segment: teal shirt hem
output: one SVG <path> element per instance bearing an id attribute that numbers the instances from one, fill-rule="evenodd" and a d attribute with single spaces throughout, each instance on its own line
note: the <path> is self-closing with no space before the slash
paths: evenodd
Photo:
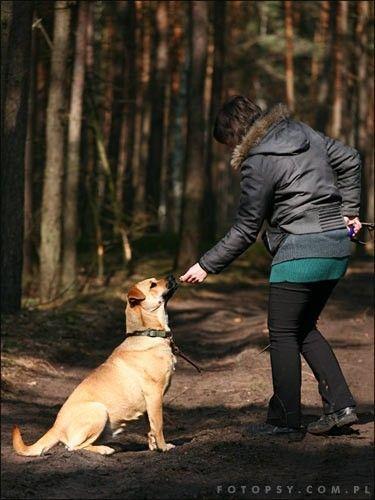
<path id="1" fill-rule="evenodd" d="M 340 258 L 307 258 L 295 259 L 286 261 L 272 265 L 269 281 L 272 283 L 285 282 L 303 283 L 330 280 L 337 280 L 344 276 L 348 267 L 349 257 L 344 257 Z"/>

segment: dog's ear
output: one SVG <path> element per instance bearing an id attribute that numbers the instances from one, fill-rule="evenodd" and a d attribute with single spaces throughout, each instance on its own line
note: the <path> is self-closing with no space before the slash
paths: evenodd
<path id="1" fill-rule="evenodd" d="M 135 286 L 133 286 L 129 291 L 127 295 L 128 302 L 131 308 L 137 305 L 147 297 Z"/>

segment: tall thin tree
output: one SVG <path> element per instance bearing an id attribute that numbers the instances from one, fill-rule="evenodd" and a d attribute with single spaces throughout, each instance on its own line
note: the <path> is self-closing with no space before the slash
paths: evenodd
<path id="1" fill-rule="evenodd" d="M 101 206 L 105 188 L 105 178 L 103 173 L 95 171 L 97 166 L 94 130 L 88 119 L 88 127 L 86 128 L 87 138 L 87 169 L 85 181 L 86 193 L 91 211 L 94 229 L 95 239 L 95 251 L 97 263 L 97 279 L 99 283 L 104 283 L 104 246 L 101 222 Z M 94 47 L 94 11 L 95 5 L 90 1 L 88 8 L 87 26 L 86 67 L 86 80 L 85 84 L 90 103 L 92 99 L 91 95 L 94 94 L 94 64 L 95 60 Z M 103 127 L 108 123 L 104 116 L 103 121 Z"/>
<path id="2" fill-rule="evenodd" d="M 294 77 L 293 47 L 293 4 L 292 0 L 284 0 L 285 14 L 285 69 L 286 91 L 286 101 L 291 111 L 293 111 L 295 107 Z"/>
<path id="3" fill-rule="evenodd" d="M 28 78 L 30 63 L 30 47 L 33 4 L 27 1 L 2 2 L 1 17 L 2 30 L 1 91 L 1 155 L 2 159 L 1 172 L 1 214 L 2 218 L 1 235 L 1 311 L 8 313 L 15 312 L 20 309 L 22 290 L 22 269 L 24 218 L 24 162 L 27 120 L 28 86 L 29 82 Z"/>
<path id="4" fill-rule="evenodd" d="M 346 36 L 348 24 L 348 11 L 349 3 L 345 0 L 340 0 L 335 4 L 336 10 L 336 16 L 334 36 L 333 53 L 333 86 L 332 105 L 330 121 L 330 135 L 337 138 L 341 137 L 342 131 L 345 86 L 344 79 L 345 64 L 344 57 L 345 36 Z"/>
<path id="5" fill-rule="evenodd" d="M 87 2 L 81 1 L 78 5 L 78 15 L 76 31 L 73 72 L 71 88 L 68 133 L 66 174 L 65 179 L 64 206 L 63 211 L 63 248 L 62 271 L 62 285 L 65 290 L 68 288 L 73 291 L 77 273 L 77 252 L 76 247 L 78 231 L 77 218 L 78 188 L 81 168 L 80 167 L 81 126 L 83 105 L 84 84 L 85 78 L 85 63 L 87 20 Z"/>
<path id="6" fill-rule="evenodd" d="M 205 178 L 205 206 L 204 215 L 205 237 L 208 242 L 213 241 L 216 233 L 216 222 L 215 199 L 213 181 L 213 172 L 214 150 L 212 135 L 215 117 L 218 111 L 222 97 L 223 80 L 225 59 L 226 33 L 226 1 L 220 0 L 215 0 L 213 4 L 214 12 L 213 20 L 214 34 L 214 56 L 211 93 L 206 148 L 206 159 L 205 163 L 206 167 Z"/>
<path id="7" fill-rule="evenodd" d="M 117 167 L 116 190 L 117 202 L 121 211 L 125 210 L 127 216 L 131 213 L 133 206 L 133 166 L 135 135 L 135 128 L 137 105 L 136 101 L 137 97 L 137 86 L 138 80 L 137 69 L 136 36 L 136 6 L 134 0 L 128 0 L 125 21 L 125 59 L 123 81 L 123 96 L 124 104 L 123 108 L 119 141 L 119 147 Z"/>
<path id="8" fill-rule="evenodd" d="M 182 101 L 186 102 L 183 93 L 183 79 L 185 48 L 184 24 L 181 18 L 181 13 L 184 6 L 178 1 L 169 2 L 170 28 L 169 59 L 170 77 L 169 84 L 170 88 L 168 129 L 167 133 L 166 148 L 166 164 L 165 195 L 166 217 L 165 223 L 167 231 L 172 232 L 178 232 L 179 226 L 179 193 L 177 192 L 181 173 L 183 155 L 182 138 L 182 120 L 183 110 Z"/>
<path id="9" fill-rule="evenodd" d="M 116 41 L 116 29 L 114 15 L 111 8 L 116 7 L 111 5 L 111 3 L 107 3 L 106 6 L 109 12 L 107 16 L 105 16 L 105 25 L 103 28 L 101 48 L 102 53 L 101 60 L 101 73 L 104 85 L 103 100 L 103 110 L 102 125 L 104 144 L 107 151 L 109 150 L 113 117 L 113 107 L 115 91 L 116 67 L 118 66 L 115 61 L 116 54 L 115 49 L 121 44 Z M 123 50 L 122 44 L 120 49 Z"/>
<path id="10" fill-rule="evenodd" d="M 26 287 L 31 281 L 33 272 L 32 271 L 33 225 L 33 170 L 34 166 L 35 114 L 36 74 L 37 50 L 35 29 L 32 29 L 31 42 L 31 51 L 29 81 L 28 112 L 27 121 L 27 131 L 25 153 L 25 166 L 24 223 L 23 261 L 23 282 Z"/>
<path id="11" fill-rule="evenodd" d="M 314 44 L 311 61 L 310 82 L 310 87 L 309 91 L 310 99 L 311 118 L 314 120 L 317 104 L 318 106 L 318 85 L 319 79 L 322 69 L 325 53 L 329 24 L 329 14 L 330 10 L 329 5 L 329 0 L 322 0 L 319 4 L 320 7 L 319 12 L 319 17 L 316 24 L 314 32 Z"/>
<path id="12" fill-rule="evenodd" d="M 188 123 L 183 202 L 181 222 L 181 231 L 180 245 L 176 262 L 178 267 L 183 268 L 194 263 L 199 256 L 201 237 L 201 216 L 204 188 L 204 134 L 205 128 L 203 108 L 204 104 L 203 98 L 206 69 L 208 38 L 208 2 L 192 1 L 188 3 L 189 26 L 189 56 L 190 62 L 188 82 Z"/>
<path id="13" fill-rule="evenodd" d="M 147 145 L 149 141 L 150 123 L 151 114 L 150 97 L 151 55 L 151 17 L 149 11 L 152 6 L 145 2 L 136 2 L 136 8 L 138 33 L 137 42 L 138 64 L 137 73 L 138 77 L 137 104 L 134 145 L 133 166 L 134 197 L 133 204 L 133 220 L 136 224 L 146 216 L 145 209 L 145 195 L 147 152 Z"/>
<path id="14" fill-rule="evenodd" d="M 151 110 L 151 126 L 149 142 L 146 178 L 146 199 L 149 210 L 153 213 L 155 226 L 160 199 L 160 185 L 163 154 L 164 122 L 164 109 L 166 78 L 166 73 L 168 62 L 168 54 L 167 39 L 168 29 L 167 6 L 166 1 L 158 1 L 156 7 L 156 27 L 154 41 L 156 45 L 156 53 L 155 70 L 151 76 L 150 86 Z"/>
<path id="15" fill-rule="evenodd" d="M 369 2 L 361 0 L 356 3 L 357 17 L 357 21 L 355 29 L 355 47 L 357 74 L 357 99 L 356 122 L 356 142 L 361 151 L 365 152 L 368 135 L 368 132 L 366 128 L 366 119 L 368 103 L 367 82 L 368 56 L 367 52 L 368 36 L 367 27 L 369 19 Z"/>
<path id="16" fill-rule="evenodd" d="M 336 6 L 334 2 L 328 1 L 326 7 L 324 3 L 321 8 L 326 8 L 326 15 L 323 20 L 325 25 L 322 27 L 325 37 L 323 48 L 321 72 L 319 71 L 318 81 L 316 83 L 317 91 L 316 100 L 315 115 L 313 123 L 315 127 L 322 131 L 326 131 L 329 129 L 331 89 L 332 64 L 332 55 L 334 40 L 334 31 L 336 12 Z"/>
<path id="17" fill-rule="evenodd" d="M 355 126 L 356 134 L 355 141 L 364 161 L 363 175 L 362 179 L 363 193 L 361 206 L 363 219 L 373 221 L 374 219 L 374 167 L 373 163 L 374 155 L 373 145 L 374 141 L 373 126 L 373 76 L 369 71 L 372 66 L 372 62 L 368 53 L 368 28 L 370 17 L 370 2 L 361 0 L 356 3 L 357 22 L 355 28 L 355 48 L 357 76 L 356 87 L 356 117 Z M 369 238 L 365 250 L 373 246 L 372 238 Z"/>
<path id="18" fill-rule="evenodd" d="M 41 226 L 40 261 L 40 297 L 42 301 L 52 300 L 59 293 L 60 277 L 60 266 L 62 226 L 61 222 L 62 212 L 62 184 L 63 180 L 65 151 L 64 147 L 66 102 L 65 95 L 67 59 L 68 54 L 71 14 L 69 1 L 57 1 L 54 5 L 55 9 L 54 18 L 54 33 L 51 60 L 50 81 L 48 99 L 46 127 L 46 164 L 45 169 L 42 202 Z"/>

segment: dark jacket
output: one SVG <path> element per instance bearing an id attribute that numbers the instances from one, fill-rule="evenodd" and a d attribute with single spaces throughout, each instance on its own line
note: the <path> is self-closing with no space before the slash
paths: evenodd
<path id="1" fill-rule="evenodd" d="M 275 253 L 284 235 L 289 233 L 296 234 L 317 233 L 345 227 L 343 215 L 359 216 L 360 196 L 360 174 L 361 164 L 359 153 L 354 149 L 345 145 L 314 130 L 307 125 L 290 119 L 287 108 L 279 104 L 266 113 L 253 124 L 233 153 L 231 163 L 234 168 L 241 168 L 241 197 L 236 219 L 234 224 L 223 238 L 198 261 L 202 268 L 211 273 L 218 273 L 242 253 L 255 241 L 264 221 L 267 221 L 267 229 L 264 240 L 271 253 Z"/>

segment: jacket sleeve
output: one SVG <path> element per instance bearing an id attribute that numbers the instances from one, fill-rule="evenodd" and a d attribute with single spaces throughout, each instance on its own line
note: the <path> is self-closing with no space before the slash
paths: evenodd
<path id="1" fill-rule="evenodd" d="M 272 182 L 265 178 L 265 169 L 260 167 L 263 165 L 252 166 L 250 165 L 244 165 L 242 170 L 241 189 L 241 196 L 236 218 L 234 223 L 225 236 L 212 248 L 203 255 L 199 261 L 200 266 L 208 273 L 219 273 L 248 248 L 256 239 L 267 213 L 268 207 L 272 199 L 273 193 L 273 189 Z"/>
<path id="2" fill-rule="evenodd" d="M 356 149 L 350 147 L 337 140 L 324 136 L 325 141 L 330 163 L 337 176 L 337 186 L 342 197 L 342 211 L 343 215 L 358 216 L 360 207 L 361 181 L 361 159 L 359 153 Z"/>

